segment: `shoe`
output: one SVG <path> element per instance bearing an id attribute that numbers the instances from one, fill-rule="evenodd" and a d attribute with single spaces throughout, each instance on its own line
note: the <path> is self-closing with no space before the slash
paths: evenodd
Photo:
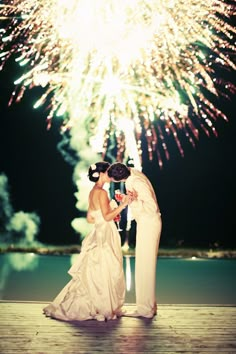
<path id="1" fill-rule="evenodd" d="M 151 319 L 157 314 L 149 313 L 151 314 L 144 315 L 140 315 L 140 316 L 146 318 Z"/>
<path id="2" fill-rule="evenodd" d="M 156 314 L 155 312 L 154 314 L 152 313 L 143 315 L 137 312 L 138 311 L 132 311 L 134 312 L 126 313 L 125 312 L 124 317 L 139 317 L 152 319 Z"/>
<path id="3" fill-rule="evenodd" d="M 140 317 L 140 315 L 137 311 L 133 311 L 131 312 L 126 312 L 124 315 L 124 317 Z"/>

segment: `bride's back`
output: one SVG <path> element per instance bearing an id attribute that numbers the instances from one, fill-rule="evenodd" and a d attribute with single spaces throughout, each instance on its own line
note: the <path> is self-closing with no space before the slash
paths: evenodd
<path id="1" fill-rule="evenodd" d="M 90 192 L 89 197 L 89 209 L 93 210 L 97 210 L 101 209 L 99 198 L 101 193 L 105 191 L 100 188 L 98 188 L 94 187 Z"/>

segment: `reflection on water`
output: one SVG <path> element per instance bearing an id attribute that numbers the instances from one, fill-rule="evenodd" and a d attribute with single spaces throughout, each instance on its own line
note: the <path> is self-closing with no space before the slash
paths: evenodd
<path id="1" fill-rule="evenodd" d="M 24 270 L 31 271 L 35 270 L 38 266 L 39 259 L 35 254 L 31 253 L 25 253 L 27 254 L 19 253 L 11 253 L 4 256 L 4 262 L 0 262 L 1 267 L 0 268 L 0 300 L 2 297 L 2 293 L 4 296 L 4 291 L 6 287 L 6 283 L 12 271 L 14 271 L 19 272 Z"/>
<path id="2" fill-rule="evenodd" d="M 236 268 L 236 260 L 198 259 L 185 259 L 163 258 L 159 257 L 157 264 L 156 290 L 158 303 L 178 304 L 236 304 L 236 284 L 235 280 Z M 11 253 L 0 255 L 0 300 L 43 301 L 51 301 L 71 278 L 67 272 L 78 255 L 66 256 L 38 255 L 30 253 Z M 123 264 L 126 281 L 126 303 L 135 303 L 135 285 L 134 280 L 135 258 L 128 256 L 124 258 Z"/>
<path id="3" fill-rule="evenodd" d="M 128 293 L 131 289 L 131 267 L 130 256 L 126 256 L 125 259 L 125 271 L 126 285 L 126 289 Z"/>

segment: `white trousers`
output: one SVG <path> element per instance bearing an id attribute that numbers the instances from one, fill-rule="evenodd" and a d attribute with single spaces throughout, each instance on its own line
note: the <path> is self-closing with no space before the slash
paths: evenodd
<path id="1" fill-rule="evenodd" d="M 137 312 L 143 316 L 153 316 L 156 312 L 156 267 L 159 244 L 162 226 L 162 222 L 160 214 L 152 216 L 143 215 L 136 220 L 137 224 L 135 262 L 135 286 L 136 298 Z"/>

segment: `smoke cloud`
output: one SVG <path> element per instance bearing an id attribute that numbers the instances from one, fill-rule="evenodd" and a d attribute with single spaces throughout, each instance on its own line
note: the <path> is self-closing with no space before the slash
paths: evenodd
<path id="1" fill-rule="evenodd" d="M 11 217 L 13 213 L 13 209 L 10 202 L 8 186 L 8 180 L 6 175 L 4 174 L 0 174 L 0 227 L 1 229 L 0 230 L 3 231 L 3 228 L 6 223 Z"/>
<path id="2" fill-rule="evenodd" d="M 93 151 L 89 144 L 87 126 L 86 128 L 85 123 L 78 120 L 76 124 L 71 128 L 69 134 L 62 134 L 62 140 L 57 146 L 62 155 L 67 162 L 74 166 L 73 181 L 77 189 L 75 196 L 77 200 L 76 203 L 76 207 L 79 211 L 86 212 L 88 207 L 88 196 L 91 189 L 93 185 L 89 180 L 87 175 L 88 171 L 90 165 L 98 161 L 102 160 L 101 156 L 97 152 Z M 75 231 L 80 233 L 82 238 L 86 236 L 91 229 L 91 225 L 89 225 L 84 217 L 80 217 L 72 220 L 71 225 Z"/>
<path id="3" fill-rule="evenodd" d="M 15 212 L 11 204 L 9 191 L 8 178 L 3 172 L 0 176 L 0 244 L 2 245 L 15 244 L 23 246 L 36 246 L 41 244 L 37 241 L 36 242 L 36 237 L 39 231 L 40 221 L 40 217 L 35 213 L 29 213 L 21 211 Z"/>
<path id="4" fill-rule="evenodd" d="M 12 233 L 16 233 L 22 239 L 18 241 L 22 244 L 31 246 L 31 245 L 35 244 L 35 238 L 38 234 L 39 230 L 40 219 L 38 215 L 34 213 L 26 213 L 22 211 L 13 214 L 7 225 L 7 230 L 11 232 Z"/>

